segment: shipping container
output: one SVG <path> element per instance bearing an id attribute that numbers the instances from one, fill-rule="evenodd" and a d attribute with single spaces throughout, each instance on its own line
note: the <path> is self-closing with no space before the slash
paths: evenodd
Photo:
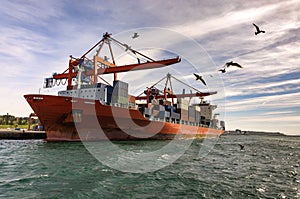
<path id="1" fill-rule="evenodd" d="M 183 109 L 188 110 L 189 102 L 188 100 L 182 98 L 178 98 L 177 101 L 177 108 L 179 109 Z"/>
<path id="2" fill-rule="evenodd" d="M 195 106 L 189 106 L 188 110 L 188 114 L 189 118 L 192 117 L 190 118 L 195 118 L 196 117 L 196 113 Z"/>
<path id="3" fill-rule="evenodd" d="M 195 118 L 190 116 L 188 117 L 188 121 L 192 122 L 196 122 Z"/>
<path id="4" fill-rule="evenodd" d="M 178 120 L 180 119 L 180 114 L 179 113 L 171 112 L 170 115 L 171 113 L 171 118 Z"/>
<path id="5" fill-rule="evenodd" d="M 201 112 L 197 111 L 195 111 L 195 118 L 196 122 L 200 122 L 201 118 Z"/>
<path id="6" fill-rule="evenodd" d="M 111 103 L 116 104 L 128 104 L 128 83 L 117 80 L 113 82 L 113 90 L 111 98 Z"/>
<path id="7" fill-rule="evenodd" d="M 144 108 L 144 115 L 149 116 L 153 115 L 152 114 L 152 109 L 146 108 Z"/>
<path id="8" fill-rule="evenodd" d="M 135 96 L 129 95 L 128 96 L 128 101 L 133 104 L 135 104 Z"/>
<path id="9" fill-rule="evenodd" d="M 166 111 L 159 111 L 159 115 L 157 116 L 161 119 L 168 118 L 170 117 L 170 112 Z"/>
<path id="10" fill-rule="evenodd" d="M 152 109 L 152 116 L 154 117 L 158 117 L 160 111 L 158 110 Z"/>
<path id="11" fill-rule="evenodd" d="M 162 105 L 155 104 L 153 108 L 154 110 L 163 111 L 165 110 L 165 107 Z"/>

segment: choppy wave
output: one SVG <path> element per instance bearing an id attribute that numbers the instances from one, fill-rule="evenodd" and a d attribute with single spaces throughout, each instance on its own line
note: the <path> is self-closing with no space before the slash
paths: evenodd
<path id="1" fill-rule="evenodd" d="M 12 141 L 0 140 L 0 198 L 184 198 L 300 198 L 300 137 L 285 137 L 255 136 L 245 135 L 243 136 L 221 136 L 209 154 L 203 157 L 199 155 L 199 151 L 203 144 L 203 140 L 195 140 L 191 146 L 182 157 L 172 164 L 158 171 L 140 174 L 120 172 L 103 165 L 94 158 L 84 147 L 81 143 L 49 143 L 42 141 Z M 114 142 L 125 150 L 140 151 L 151 151 L 163 146 L 167 141 L 134 141 L 130 142 Z M 170 158 L 168 154 L 164 154 L 159 158 L 163 161 Z M 239 144 L 245 145 L 242 151 Z"/>

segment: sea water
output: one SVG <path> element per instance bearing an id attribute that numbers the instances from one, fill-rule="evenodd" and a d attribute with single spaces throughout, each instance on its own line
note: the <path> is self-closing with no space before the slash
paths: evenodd
<path id="1" fill-rule="evenodd" d="M 194 140 L 190 146 L 181 157 L 171 164 L 156 171 L 143 173 L 126 172 L 114 169 L 98 161 L 86 148 L 81 142 L 64 142 L 52 143 L 41 140 L 0 140 L 0 198 L 138 198 L 300 198 L 300 137 L 239 135 L 225 135 L 217 139 L 207 155 L 199 156 L 199 151 L 204 143 L 204 139 Z M 113 143 L 127 151 L 155 150 L 166 145 L 169 141 L 125 141 Z M 242 150 L 239 144 L 245 146 Z M 161 158 L 168 158 L 167 155 Z"/>

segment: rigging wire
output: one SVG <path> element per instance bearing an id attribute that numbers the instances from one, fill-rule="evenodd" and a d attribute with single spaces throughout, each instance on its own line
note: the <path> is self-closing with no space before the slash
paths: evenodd
<path id="1" fill-rule="evenodd" d="M 111 37 L 110 38 L 111 40 L 123 46 L 124 47 L 129 49 L 127 50 L 130 50 L 132 53 L 137 54 L 138 54 L 151 61 L 156 61 L 151 58 L 135 50 L 131 48 L 128 48 L 129 46 L 127 44 L 125 45 L 120 42 L 117 40 Z"/>
<path id="2" fill-rule="evenodd" d="M 166 76 L 164 77 L 150 87 L 148 88 L 152 88 L 166 78 L 168 77 Z M 145 93 L 143 92 L 136 97 L 138 97 L 142 95 L 143 94 Z"/>
<path id="3" fill-rule="evenodd" d="M 111 86 L 112 86 L 112 85 L 99 75 L 97 76 L 107 84 Z"/>
<path id="4" fill-rule="evenodd" d="M 135 51 L 129 50 L 127 51 L 125 51 L 127 55 L 128 55 L 136 59 L 139 59 L 143 61 L 144 62 L 145 62 L 148 60 L 143 57 L 139 57 L 136 53 L 133 52 Z M 124 50 L 124 45 L 116 42 L 111 43 L 115 45 L 114 46 L 118 47 L 120 50 Z"/>
<path id="5" fill-rule="evenodd" d="M 169 75 L 170 79 L 169 81 L 171 82 L 171 77 L 178 81 L 179 82 L 196 91 L 200 93 L 202 93 L 201 91 L 195 88 L 180 80 L 176 78 L 170 74 L 168 74 L 167 75 L 151 86 L 150 88 L 152 88 L 158 84 L 159 83 L 166 78 L 168 78 L 168 75 Z M 143 92 L 136 97 L 138 97 L 142 95 L 143 94 L 144 94 Z M 168 80 L 165 84 L 165 88 L 166 86 L 168 82 Z M 173 90 L 172 87 L 171 90 Z"/>
<path id="6" fill-rule="evenodd" d="M 170 76 L 179 82 L 189 87 L 190 88 L 194 89 L 196 91 L 201 93 L 202 92 L 197 89 L 193 87 L 178 79 L 171 75 Z"/>

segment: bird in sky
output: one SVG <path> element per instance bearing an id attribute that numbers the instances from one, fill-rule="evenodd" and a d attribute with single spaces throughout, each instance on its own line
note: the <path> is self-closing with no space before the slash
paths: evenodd
<path id="1" fill-rule="evenodd" d="M 254 27 L 255 25 L 256 30 L 255 35 L 256 35 L 260 33 L 265 33 L 265 31 L 261 30 L 260 29 L 257 25 L 253 23 Z"/>
<path id="2" fill-rule="evenodd" d="M 205 86 L 206 84 L 206 83 L 202 77 L 202 76 L 199 75 L 194 73 L 194 74 L 196 78 L 196 80 L 200 80 Z"/>
<path id="3" fill-rule="evenodd" d="M 134 39 L 138 37 L 139 37 L 138 33 L 135 32 L 132 37 L 132 39 Z"/>
<path id="4" fill-rule="evenodd" d="M 225 67 L 234 66 L 241 68 L 244 68 L 239 64 L 235 62 L 231 61 L 229 63 L 228 61 L 225 65 Z"/>
<path id="5" fill-rule="evenodd" d="M 224 68 L 222 68 L 217 71 L 221 71 L 223 73 L 227 72 L 226 71 L 226 69 Z"/>

